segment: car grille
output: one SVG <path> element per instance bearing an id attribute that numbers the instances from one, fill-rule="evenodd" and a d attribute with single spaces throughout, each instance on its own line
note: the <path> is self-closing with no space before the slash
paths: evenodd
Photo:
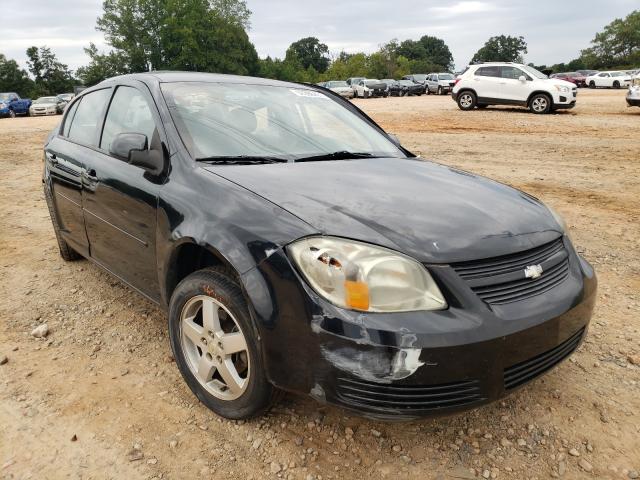
<path id="1" fill-rule="evenodd" d="M 532 358 L 509 367 L 504 370 L 504 384 L 506 390 L 510 390 L 534 379 L 555 366 L 574 352 L 580 343 L 586 329 L 582 327 L 579 331 L 559 345 L 548 351 Z"/>
<path id="2" fill-rule="evenodd" d="M 559 284 L 568 276 L 569 268 L 568 256 L 561 237 L 554 241 L 527 251 L 483 260 L 456 263 L 452 265 L 458 275 L 466 281 L 474 292 L 485 302 L 491 304 L 503 304 L 518 301 L 541 294 L 553 288 Z M 529 266 L 542 264 L 545 269 L 539 278 L 534 279 L 525 277 L 525 269 Z"/>
<path id="3" fill-rule="evenodd" d="M 431 410 L 467 406 L 485 400 L 480 388 L 479 380 L 471 380 L 453 383 L 421 386 L 409 385 L 391 385 L 346 378 L 337 378 L 337 394 L 345 403 L 364 408 L 374 409 L 391 409 L 411 411 L 416 410 Z"/>

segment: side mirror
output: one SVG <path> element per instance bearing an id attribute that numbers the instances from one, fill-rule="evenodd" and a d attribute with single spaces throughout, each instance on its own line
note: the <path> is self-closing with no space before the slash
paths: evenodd
<path id="1" fill-rule="evenodd" d="M 115 136 L 110 145 L 110 154 L 122 160 L 129 161 L 131 160 L 131 155 L 135 152 L 143 152 L 147 151 L 148 145 L 148 141 L 145 135 L 134 133 L 122 133 Z"/>
<path id="2" fill-rule="evenodd" d="M 523 75 L 521 75 L 518 79 L 520 82 L 525 83 L 527 80 L 525 76 Z"/>

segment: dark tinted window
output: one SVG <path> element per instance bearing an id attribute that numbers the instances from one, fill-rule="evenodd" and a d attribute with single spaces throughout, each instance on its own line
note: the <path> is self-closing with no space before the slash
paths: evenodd
<path id="1" fill-rule="evenodd" d="M 70 139 L 83 144 L 97 146 L 98 138 L 98 127 L 100 126 L 105 105 L 110 95 L 112 89 L 104 89 L 92 92 L 83 96 L 73 118 L 68 134 Z"/>
<path id="2" fill-rule="evenodd" d="M 79 104 L 80 104 L 80 101 L 78 101 L 73 104 L 67 113 L 63 129 L 63 134 L 65 137 L 69 135 L 69 131 L 74 117 Z"/>
<path id="3" fill-rule="evenodd" d="M 479 67 L 475 74 L 476 76 L 497 77 L 501 77 L 500 67 L 498 66 L 492 66 L 488 67 Z"/>
<path id="4" fill-rule="evenodd" d="M 100 145 L 100 148 L 109 151 L 110 146 L 112 141 L 115 136 L 121 133 L 138 133 L 146 135 L 149 143 L 151 143 L 156 126 L 149 106 L 145 98 L 139 90 L 131 87 L 122 86 L 117 89 L 109 108 L 107 115 Z"/>

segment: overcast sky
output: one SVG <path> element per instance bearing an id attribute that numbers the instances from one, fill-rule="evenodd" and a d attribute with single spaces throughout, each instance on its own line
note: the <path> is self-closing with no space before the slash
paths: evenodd
<path id="1" fill-rule="evenodd" d="M 434 1 L 394 0 L 247 0 L 252 12 L 250 37 L 261 57 L 268 55 L 282 57 L 290 43 L 305 36 L 316 36 L 334 52 L 375 51 L 379 45 L 391 39 L 417 39 L 426 34 L 443 38 L 452 51 L 457 68 L 464 67 L 478 48 L 491 36 L 500 34 L 523 35 L 528 44 L 527 62 L 551 64 L 572 59 L 578 56 L 580 49 L 587 47 L 594 34 L 615 18 L 624 17 L 640 5 L 639 0 L 444 0 Z M 51 47 L 61 61 L 74 69 L 88 62 L 82 48 L 92 41 L 101 49 L 108 49 L 101 34 L 95 30 L 95 20 L 101 12 L 102 0 L 0 0 L 3 22 L 0 38 L 0 52 L 26 66 L 25 49 L 32 45 Z"/>

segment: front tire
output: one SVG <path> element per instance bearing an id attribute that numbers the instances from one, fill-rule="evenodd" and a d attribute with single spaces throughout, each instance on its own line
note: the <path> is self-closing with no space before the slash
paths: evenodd
<path id="1" fill-rule="evenodd" d="M 552 103 L 551 99 L 548 95 L 544 94 L 535 94 L 530 100 L 529 105 L 530 111 L 536 114 L 545 114 L 550 113 L 552 107 Z"/>
<path id="2" fill-rule="evenodd" d="M 14 110 L 13 109 L 9 109 L 9 117 L 12 118 L 16 118 L 16 114 Z"/>
<path id="3" fill-rule="evenodd" d="M 613 82 L 613 88 L 618 89 L 620 88 L 620 84 L 617 80 Z"/>
<path id="4" fill-rule="evenodd" d="M 259 415 L 266 411 L 274 401 L 277 390 L 267 381 L 258 335 L 249 313 L 249 309 L 236 278 L 227 270 L 210 268 L 198 271 L 185 278 L 176 288 L 171 298 L 169 312 L 169 336 L 176 363 L 186 383 L 199 400 L 216 414 L 229 419 L 241 419 Z"/>
<path id="5" fill-rule="evenodd" d="M 589 88 L 593 89 L 596 88 L 596 85 L 594 81 L 592 81 L 594 80 L 590 81 L 589 86 Z"/>
<path id="6" fill-rule="evenodd" d="M 437 95 L 442 95 L 443 93 L 442 87 L 440 85 L 437 90 Z"/>
<path id="7" fill-rule="evenodd" d="M 461 110 L 466 111 L 473 110 L 477 103 L 477 97 L 473 92 L 469 91 L 463 91 L 458 95 L 457 102 L 458 106 Z"/>

